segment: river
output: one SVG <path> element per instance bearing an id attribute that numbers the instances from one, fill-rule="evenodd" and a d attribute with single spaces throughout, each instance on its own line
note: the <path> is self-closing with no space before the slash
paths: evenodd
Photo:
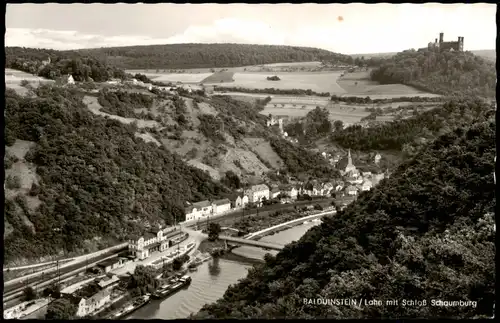
<path id="1" fill-rule="evenodd" d="M 205 304 L 214 302 L 223 296 L 229 286 L 236 283 L 247 275 L 247 271 L 252 265 L 243 263 L 221 259 L 213 259 L 199 266 L 197 271 L 190 273 L 192 280 L 190 286 L 163 300 L 154 300 L 148 305 L 134 312 L 128 319 L 181 319 L 186 318 L 192 313 L 197 313 Z M 262 237 L 262 241 L 272 242 L 282 244 L 286 244 L 299 239 L 307 230 L 320 223 L 318 219 L 318 221 L 300 225 L 277 233 L 273 235 Z M 277 251 L 265 251 L 259 248 L 243 246 L 233 250 L 234 253 L 240 255 L 250 258 L 258 258 L 262 259 L 266 253 L 277 254 Z"/>
<path id="2" fill-rule="evenodd" d="M 223 296 L 228 287 L 246 276 L 251 264 L 232 261 L 221 259 L 213 259 L 199 266 L 197 271 L 190 273 L 192 278 L 192 282 L 188 288 L 182 290 L 163 300 L 154 300 L 146 306 L 138 310 L 126 319 L 181 319 L 186 318 L 192 313 L 197 313 L 205 304 L 214 302 Z M 300 225 L 262 238 L 262 241 L 284 244 L 297 240 L 311 228 L 320 223 L 319 220 Z M 249 258 L 258 259 L 262 259 L 267 252 L 274 255 L 279 251 L 265 251 L 260 248 L 245 246 L 233 249 L 233 253 Z M 26 319 L 43 319 L 47 308 L 46 307 L 24 318 Z"/>

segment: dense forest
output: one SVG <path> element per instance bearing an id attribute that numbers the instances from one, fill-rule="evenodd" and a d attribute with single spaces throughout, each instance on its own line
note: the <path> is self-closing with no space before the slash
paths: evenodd
<path id="1" fill-rule="evenodd" d="M 495 298 L 495 233 L 494 229 L 495 185 L 493 181 L 496 128 L 494 119 L 474 124 L 468 128 L 458 128 L 441 136 L 427 146 L 416 156 L 400 165 L 390 178 L 383 180 L 374 190 L 362 193 L 356 201 L 332 217 L 325 217 L 322 224 L 309 230 L 299 241 L 289 244 L 275 257 L 266 254 L 265 264 L 254 266 L 245 278 L 228 289 L 221 300 L 205 306 L 194 318 L 204 319 L 213 318 L 327 318 L 334 319 L 357 318 L 419 318 L 423 317 L 484 318 L 492 315 Z M 305 298 L 368 300 L 377 299 L 383 302 L 381 306 L 351 305 L 339 306 L 304 304 Z M 454 301 L 477 301 L 477 306 L 431 306 L 431 300 Z M 427 306 L 403 306 L 402 300 L 426 300 Z M 399 305 L 386 305 L 385 300 L 399 300 Z"/>
<path id="2" fill-rule="evenodd" d="M 154 101 L 153 97 L 149 95 L 124 91 L 111 91 L 104 89 L 99 92 L 98 101 L 102 107 L 101 111 L 107 113 L 127 118 L 136 118 L 139 114 L 135 112 L 135 109 L 142 109 L 148 111 L 150 111 Z"/>
<path id="3" fill-rule="evenodd" d="M 119 78 L 123 79 L 126 75 L 124 71 L 106 64 L 92 57 L 82 55 L 74 51 L 68 51 L 64 52 L 47 49 L 39 49 L 15 47 L 5 47 L 5 67 L 15 69 L 54 80 L 63 75 L 71 74 L 76 81 L 88 81 L 92 80 L 98 82 L 106 81 L 112 78 Z M 48 61 L 50 57 L 50 63 L 43 63 Z"/>
<path id="4" fill-rule="evenodd" d="M 339 178 L 340 176 L 339 172 L 330 165 L 325 158 L 318 154 L 313 153 L 297 145 L 295 145 L 282 138 L 271 138 L 270 143 L 272 148 L 280 157 L 283 161 L 288 172 L 295 175 L 307 174 L 316 178 L 321 178 L 330 179 Z"/>
<path id="5" fill-rule="evenodd" d="M 474 95 L 491 98 L 495 97 L 496 91 L 496 71 L 495 64 L 469 52 L 441 52 L 432 50 L 422 51 L 409 50 L 400 53 L 387 60 L 380 66 L 372 71 L 371 78 L 383 84 L 400 83 L 416 87 L 423 90 L 444 95 L 467 96 Z"/>
<path id="6" fill-rule="evenodd" d="M 159 147 L 134 136 L 137 130 L 135 124 L 125 125 L 117 121 L 93 115 L 83 103 L 81 95 L 76 90 L 42 86 L 36 89 L 37 98 L 20 97 L 10 89 L 6 90 L 5 127 L 5 141 L 7 146 L 13 145 L 17 139 L 36 142 L 36 146 L 27 153 L 25 160 L 37 166 L 36 172 L 40 178 L 39 185 L 34 184 L 28 194 L 39 198 L 41 204 L 35 211 L 29 208 L 24 197 L 20 195 L 13 200 L 5 200 L 5 219 L 14 227 L 14 232 L 5 237 L 5 260 L 9 261 L 18 257 L 31 258 L 55 253 L 61 249 L 72 251 L 83 247 L 84 241 L 97 237 L 122 239 L 131 233 L 136 233 L 145 226 L 157 223 L 173 223 L 175 217 L 178 221 L 184 219 L 184 202 L 220 197 L 227 190 L 222 186 L 213 182 L 205 172 L 186 165 L 179 156 L 171 153 L 163 147 Z M 33 231 L 21 220 L 25 215 L 35 225 Z"/>
<path id="7" fill-rule="evenodd" d="M 336 143 L 346 148 L 368 151 L 373 150 L 401 150 L 411 154 L 417 147 L 430 140 L 457 127 L 468 125 L 474 122 L 485 120 L 495 109 L 490 105 L 478 100 L 474 101 L 466 100 L 453 100 L 443 104 L 442 106 L 423 112 L 406 119 L 398 120 L 366 128 L 359 125 L 352 125 L 342 130 L 338 130 L 331 134 L 331 140 Z"/>
<path id="8" fill-rule="evenodd" d="M 316 48 L 269 45 L 229 44 L 172 44 L 167 45 L 132 46 L 107 48 L 83 49 L 77 52 L 99 58 L 108 63 L 123 69 L 184 68 L 197 68 L 230 67 L 289 62 L 324 61 L 343 63 L 352 63 L 352 57 Z"/>

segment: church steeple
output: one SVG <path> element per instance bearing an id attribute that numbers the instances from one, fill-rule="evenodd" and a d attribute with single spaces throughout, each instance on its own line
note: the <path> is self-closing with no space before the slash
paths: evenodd
<path id="1" fill-rule="evenodd" d="M 350 150 L 349 148 L 348 153 L 348 166 L 346 167 L 352 166 L 352 160 Z"/>

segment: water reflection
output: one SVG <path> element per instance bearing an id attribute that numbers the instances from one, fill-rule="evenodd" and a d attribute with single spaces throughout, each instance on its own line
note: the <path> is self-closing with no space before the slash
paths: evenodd
<path id="1" fill-rule="evenodd" d="M 188 273 L 192 278 L 192 282 L 188 288 L 182 290 L 163 300 L 155 301 L 132 314 L 129 318 L 134 319 L 183 319 L 188 317 L 192 313 L 197 313 L 205 304 L 215 302 L 222 297 L 229 286 L 235 284 L 240 280 L 247 276 L 250 265 L 242 263 L 219 258 L 215 258 L 207 262 L 202 263 L 195 272 Z M 313 222 L 289 229 L 264 238 L 261 240 L 285 244 L 298 239 L 308 230 L 320 222 Z M 266 253 L 276 254 L 276 251 L 268 251 L 258 248 L 243 246 L 233 250 L 234 253 L 239 253 L 248 257 L 250 253 L 251 256 L 263 258 Z"/>
<path id="2" fill-rule="evenodd" d="M 212 276 L 219 276 L 221 270 L 219 262 L 221 260 L 217 257 L 215 258 L 214 258 L 209 262 L 208 267 L 209 274 Z"/>

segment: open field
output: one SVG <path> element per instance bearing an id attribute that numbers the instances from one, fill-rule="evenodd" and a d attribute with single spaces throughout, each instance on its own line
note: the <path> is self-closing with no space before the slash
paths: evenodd
<path id="1" fill-rule="evenodd" d="M 201 83 L 219 83 L 234 82 L 234 72 L 222 71 L 224 72 L 217 72 L 202 80 Z"/>
<path id="2" fill-rule="evenodd" d="M 426 97 L 439 97 L 440 95 L 425 92 L 412 87 L 401 84 L 388 84 L 382 85 L 375 81 L 370 80 L 370 71 L 361 71 L 359 72 L 347 73 L 337 81 L 339 86 L 344 89 L 344 96 L 361 96 L 365 97 L 368 96 L 373 99 L 388 98 L 406 96 L 411 97 L 415 96 Z"/>
<path id="3" fill-rule="evenodd" d="M 53 83 L 54 81 L 33 75 L 22 71 L 6 68 L 5 71 L 5 83 L 6 87 L 15 90 L 18 95 L 24 96 L 29 94 L 29 90 L 25 87 L 20 85 L 21 81 L 25 80 L 29 82 L 30 86 L 35 88 L 41 83 Z"/>
<path id="4" fill-rule="evenodd" d="M 174 73 L 170 74 L 145 74 L 150 78 L 155 81 L 162 82 L 171 82 L 194 83 L 199 83 L 213 74 L 214 73 Z M 157 77 L 154 76 L 157 75 Z"/>
<path id="5" fill-rule="evenodd" d="M 379 108 L 383 109 L 390 108 L 396 108 L 400 106 L 416 105 L 414 102 L 398 102 L 374 104 L 365 104 L 361 105 L 357 104 L 342 104 L 342 103 L 315 105 L 316 104 L 295 105 L 295 107 L 290 103 L 283 105 L 279 104 L 276 108 L 271 101 L 260 113 L 267 116 L 270 114 L 276 116 L 286 116 L 290 118 L 300 118 L 306 116 L 308 112 L 316 108 L 316 106 L 325 107 L 329 112 L 331 121 L 342 120 L 347 126 L 361 121 L 361 118 L 368 116 L 371 113 L 365 109 L 369 108 Z M 394 115 L 387 115 L 377 116 L 377 121 L 387 122 L 394 120 Z M 423 103 L 422 111 L 430 109 L 436 106 L 436 103 Z"/>
<path id="6" fill-rule="evenodd" d="M 126 70 L 127 73 L 135 74 L 138 73 L 147 75 L 149 74 L 153 75 L 164 74 L 171 74 L 175 71 L 176 72 L 180 72 L 188 74 L 207 73 L 211 74 L 215 71 L 226 71 L 235 73 L 240 72 L 250 71 L 257 72 L 266 70 L 271 69 L 278 69 L 280 70 L 288 68 L 296 69 L 299 68 L 318 68 L 321 66 L 321 62 L 315 61 L 310 62 L 300 62 L 280 63 L 257 65 L 244 66 L 236 67 L 223 67 L 203 68 L 181 69 L 158 69 L 158 73 L 156 73 L 157 69 L 140 69 Z"/>
<path id="7" fill-rule="evenodd" d="M 342 94 L 346 92 L 337 84 L 337 80 L 341 73 L 340 72 L 320 73 L 278 73 L 274 74 L 266 73 L 235 73 L 233 77 L 235 81 L 230 83 L 224 83 L 224 87 L 238 87 L 254 89 L 276 88 L 277 89 L 309 89 L 316 92 L 329 92 L 332 94 Z M 278 81 L 268 81 L 266 78 L 274 75 L 278 76 L 282 80 Z"/>

